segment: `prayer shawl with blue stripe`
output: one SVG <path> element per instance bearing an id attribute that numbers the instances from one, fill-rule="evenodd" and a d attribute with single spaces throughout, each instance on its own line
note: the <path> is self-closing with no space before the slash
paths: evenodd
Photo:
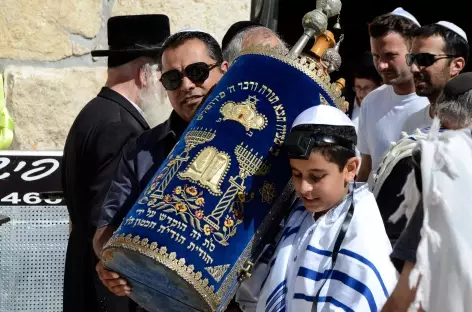
<path id="1" fill-rule="evenodd" d="M 259 288 L 259 294 L 255 295 L 258 304 L 251 305 L 248 301 L 239 300 L 240 306 L 245 312 L 253 311 L 262 312 L 312 312 L 314 297 L 322 285 L 316 311 L 380 311 L 397 282 L 397 273 L 389 258 L 391 247 L 375 199 L 365 184 L 357 184 L 354 193 L 354 213 L 345 237 L 342 243 L 336 263 L 332 270 L 332 251 L 338 234 L 351 203 L 352 196 L 348 195 L 345 201 L 315 221 L 311 213 L 305 210 L 300 201 L 285 226 L 273 257 L 268 264 L 260 264 L 252 278 L 244 282 L 241 289 L 245 290 Z M 236 299 L 244 297 L 239 294 Z"/>

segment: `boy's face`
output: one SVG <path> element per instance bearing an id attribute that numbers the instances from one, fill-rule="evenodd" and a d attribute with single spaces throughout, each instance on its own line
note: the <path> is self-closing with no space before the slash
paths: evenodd
<path id="1" fill-rule="evenodd" d="M 340 171 L 339 167 L 336 163 L 330 162 L 319 152 L 312 152 L 308 160 L 300 159 L 290 159 L 290 163 L 292 170 L 292 177 L 294 186 L 297 193 L 303 200 L 305 208 L 311 212 L 321 212 L 331 209 L 342 201 L 347 193 L 347 183 L 353 182 L 359 165 L 359 160 L 355 157 L 350 158 L 344 168 Z"/>

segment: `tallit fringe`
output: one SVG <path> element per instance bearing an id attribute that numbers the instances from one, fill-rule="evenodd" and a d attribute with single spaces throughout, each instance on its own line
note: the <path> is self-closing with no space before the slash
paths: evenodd
<path id="1" fill-rule="evenodd" d="M 433 174 L 431 182 L 431 198 L 424 200 L 424 215 L 423 226 L 421 230 L 421 240 L 417 252 L 417 260 L 414 268 L 409 277 L 409 284 L 410 288 L 417 287 L 416 297 L 407 311 L 416 312 L 420 307 L 427 311 L 429 310 L 429 298 L 431 286 L 431 271 L 428 248 L 431 247 L 433 253 L 437 253 L 441 243 L 441 238 L 438 232 L 434 231 L 429 225 L 429 207 L 426 203 L 431 204 L 436 207 L 447 207 L 441 192 L 437 187 L 435 176 Z M 438 140 L 440 124 L 438 119 L 435 118 L 428 137 L 428 141 L 432 141 L 436 144 L 433 167 L 429 170 L 439 170 L 445 167 L 448 174 L 457 175 L 457 171 L 455 170 L 452 162 L 447 154 L 447 149 L 442 146 Z"/>
<path id="2" fill-rule="evenodd" d="M 420 194 L 417 188 L 414 170 L 412 170 L 409 174 L 400 194 L 398 196 L 404 195 L 405 198 L 396 211 L 389 218 L 389 222 L 396 223 L 405 214 L 409 221 L 413 214 L 420 200 Z"/>

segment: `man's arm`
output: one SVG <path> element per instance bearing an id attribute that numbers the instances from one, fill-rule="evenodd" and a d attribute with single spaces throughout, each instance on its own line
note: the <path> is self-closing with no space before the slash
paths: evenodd
<path id="1" fill-rule="evenodd" d="M 110 187 L 110 183 L 115 175 L 122 153 L 124 147 L 137 133 L 126 124 L 122 122 L 115 122 L 104 127 L 93 142 L 92 149 L 94 153 L 90 155 L 90 159 L 100 164 L 95 177 L 88 187 L 92 196 L 91 203 L 92 203 L 90 219 L 91 224 L 96 227 L 100 219 L 105 198 Z"/>
<path id="2" fill-rule="evenodd" d="M 409 307 L 415 298 L 416 293 L 416 289 L 410 289 L 409 284 L 409 277 L 416 261 L 416 254 L 419 243 L 421 239 L 421 231 L 423 220 L 423 208 L 422 201 L 421 199 L 408 223 L 394 247 L 391 257 L 394 264 L 401 273 L 400 278 L 394 291 L 386 303 L 382 311 L 383 312 L 400 312 L 407 311 Z"/>
<path id="3" fill-rule="evenodd" d="M 359 118 L 359 124 L 357 136 L 357 147 L 361 155 L 361 166 L 358 173 L 356 181 L 361 182 L 367 182 L 369 176 L 372 169 L 372 165 L 371 152 L 369 148 L 368 139 L 368 128 L 369 124 L 367 118 L 368 120 L 368 110 L 370 102 L 369 101 L 370 97 L 366 97 L 363 101 L 361 107 Z"/>
<path id="4" fill-rule="evenodd" d="M 416 292 L 416 288 L 410 288 L 409 283 L 409 277 L 411 272 L 414 267 L 414 263 L 406 261 L 403 266 L 401 274 L 396 287 L 384 306 L 381 311 L 384 312 L 407 312 L 409 307 L 415 298 Z"/>
<path id="5" fill-rule="evenodd" d="M 367 182 L 368 178 L 372 169 L 372 163 L 371 156 L 366 154 L 361 154 L 361 166 L 356 179 L 359 182 Z"/>
<path id="6" fill-rule="evenodd" d="M 107 270 L 101 258 L 101 254 L 103 247 L 111 237 L 113 233 L 118 227 L 125 216 L 139 195 L 139 183 L 134 170 L 134 157 L 136 153 L 136 141 L 123 150 L 119 163 L 102 207 L 101 211 L 101 215 L 97 223 L 98 228 L 93 239 L 93 245 L 94 251 L 100 260 L 96 267 L 96 270 L 102 283 L 111 291 L 116 295 L 121 296 L 128 295 L 131 290 L 126 280 L 122 279 L 117 273 Z"/>

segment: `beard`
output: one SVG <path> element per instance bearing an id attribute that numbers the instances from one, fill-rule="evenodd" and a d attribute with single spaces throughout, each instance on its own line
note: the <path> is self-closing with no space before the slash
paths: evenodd
<path id="1" fill-rule="evenodd" d="M 152 75 L 146 75 L 146 87 L 139 90 L 138 97 L 138 101 L 140 106 L 143 111 L 144 118 L 152 129 L 154 127 L 165 121 L 164 120 L 168 118 L 167 110 L 168 112 L 166 100 L 167 95 L 165 90 L 161 84 L 155 76 L 151 74 Z"/>
<path id="2" fill-rule="evenodd" d="M 429 76 L 420 72 L 416 73 L 414 73 L 414 77 L 415 87 L 417 95 L 422 96 L 427 96 L 431 95 L 434 91 L 434 90 L 431 84 L 431 80 Z"/>

